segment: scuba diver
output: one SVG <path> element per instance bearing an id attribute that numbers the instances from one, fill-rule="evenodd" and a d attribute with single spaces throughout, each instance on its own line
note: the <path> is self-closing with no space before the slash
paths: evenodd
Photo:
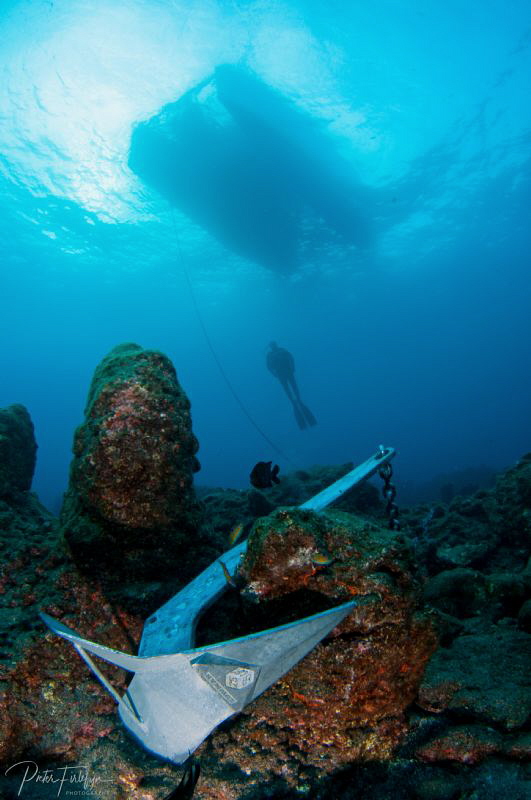
<path id="1" fill-rule="evenodd" d="M 285 349 L 278 346 L 276 342 L 272 341 L 269 345 L 270 349 L 267 354 L 266 361 L 267 367 L 272 374 L 278 379 L 292 404 L 296 420 L 299 428 L 303 429 L 307 427 L 315 425 L 317 421 L 311 411 L 302 403 L 295 377 L 295 366 L 294 359 L 291 353 Z"/>

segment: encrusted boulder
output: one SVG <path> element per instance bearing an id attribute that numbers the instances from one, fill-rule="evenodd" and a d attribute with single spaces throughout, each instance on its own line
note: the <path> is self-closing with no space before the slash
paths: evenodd
<path id="1" fill-rule="evenodd" d="M 473 616 L 489 602 L 489 597 L 487 589 L 487 582 L 482 573 L 468 568 L 457 568 L 450 570 L 444 570 L 427 582 L 424 593 L 426 601 L 443 612 L 459 618 Z"/>
<path id="2" fill-rule="evenodd" d="M 9 497 L 16 493 L 30 490 L 36 461 L 37 444 L 35 440 L 33 423 L 27 410 L 23 405 L 16 404 L 0 410 L 0 497 Z"/>
<path id="3" fill-rule="evenodd" d="M 448 506 L 423 507 L 409 517 L 409 534 L 421 567 L 427 576 L 424 597 L 437 611 L 442 646 L 429 661 L 416 703 L 424 712 L 422 719 L 426 738 L 416 746 L 415 755 L 421 762 L 438 765 L 491 764 L 494 757 L 525 764 L 528 772 L 531 759 L 529 724 L 531 717 L 531 685 L 529 669 L 531 654 L 531 565 L 526 563 L 531 541 L 531 454 L 527 454 L 512 468 L 499 475 L 492 489 L 479 491 L 470 496 L 453 498 Z"/>
<path id="4" fill-rule="evenodd" d="M 489 490 L 481 490 L 470 496 L 454 498 L 447 507 L 439 504 L 404 513 L 402 518 L 414 544 L 416 559 L 422 564 L 429 575 L 437 575 L 443 570 L 468 568 L 485 573 L 518 573 L 524 569 L 531 545 L 531 452 L 522 458 L 514 467 L 499 475 L 494 488 Z"/>
<path id="5" fill-rule="evenodd" d="M 288 783 L 295 784 L 305 770 L 307 778 L 315 768 L 329 772 L 341 765 L 368 760 L 388 761 L 407 730 L 405 711 L 414 699 L 427 661 L 437 644 L 430 618 L 419 611 L 418 588 L 409 560 L 410 550 L 400 533 L 389 531 L 379 525 L 341 511 L 329 511 L 321 514 L 295 509 L 280 509 L 270 516 L 257 521 L 251 533 L 248 548 L 237 577 L 243 585 L 243 617 L 247 619 L 248 632 L 294 620 L 356 598 L 360 604 L 321 644 L 253 704 L 251 712 L 238 717 L 229 730 L 214 734 L 212 740 L 215 756 L 222 762 L 236 761 L 244 771 L 248 768 L 283 777 Z"/>
<path id="6" fill-rule="evenodd" d="M 123 344 L 113 349 L 97 367 L 90 389 L 83 424 L 75 431 L 69 487 L 61 515 L 62 529 L 78 565 L 86 572 L 113 574 L 116 578 L 159 577 L 174 569 L 181 548 L 197 527 L 198 509 L 193 488 L 193 473 L 200 468 L 195 456 L 198 444 L 191 427 L 190 404 L 179 384 L 171 361 L 160 352 L 143 349 L 135 344 Z"/>
<path id="7" fill-rule="evenodd" d="M 444 711 L 450 712 L 454 717 L 495 727 L 502 730 L 514 731 L 524 727 L 531 717 L 531 676 L 529 668 L 531 661 L 531 636 L 517 629 L 492 626 L 484 633 L 458 636 L 449 648 L 440 648 L 430 661 L 420 688 L 418 702 L 421 708 L 439 714 Z"/>
<path id="8" fill-rule="evenodd" d="M 531 753 L 531 736 L 527 733 L 506 737 L 491 727 L 475 725 L 457 725 L 434 738 L 418 749 L 417 755 L 422 761 L 437 763 L 443 762 L 458 764 L 474 765 L 494 756 L 501 756 L 505 759 L 514 759 L 520 761 L 529 760 Z"/>

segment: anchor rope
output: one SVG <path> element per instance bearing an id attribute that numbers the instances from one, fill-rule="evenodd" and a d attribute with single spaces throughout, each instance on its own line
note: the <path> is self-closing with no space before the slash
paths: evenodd
<path id="1" fill-rule="evenodd" d="M 190 276 L 188 272 L 182 250 L 175 219 L 173 207 L 170 207 L 171 216 L 176 239 L 180 262 L 182 271 L 184 275 L 198 322 L 203 334 L 205 341 L 224 381 L 231 394 L 244 415 L 260 435 L 278 455 L 297 470 L 298 465 L 285 453 L 278 447 L 258 424 L 253 417 L 237 393 L 222 364 L 210 337 L 201 312 Z"/>

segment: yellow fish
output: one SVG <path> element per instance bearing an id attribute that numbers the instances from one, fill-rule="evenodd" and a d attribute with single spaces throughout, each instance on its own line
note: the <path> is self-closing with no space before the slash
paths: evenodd
<path id="1" fill-rule="evenodd" d="M 228 585 L 232 588 L 236 589 L 237 587 L 233 577 L 231 575 L 224 562 L 220 560 L 219 562 L 221 566 L 225 579 Z"/>
<path id="2" fill-rule="evenodd" d="M 235 544 L 238 540 L 242 534 L 244 529 L 244 523 L 239 523 L 233 527 L 228 536 L 228 541 L 231 546 Z"/>
<path id="3" fill-rule="evenodd" d="M 317 552 L 312 557 L 312 563 L 316 566 L 328 566 L 334 561 L 333 557 L 327 554 L 322 552 Z"/>

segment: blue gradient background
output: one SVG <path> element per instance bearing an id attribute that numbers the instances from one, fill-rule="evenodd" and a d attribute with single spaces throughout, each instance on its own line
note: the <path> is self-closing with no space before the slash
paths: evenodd
<path id="1" fill-rule="evenodd" d="M 464 0 L 253 2 L 165 2 L 154 0 L 10 0 L 0 9 L 0 408 L 17 401 L 27 406 L 34 420 L 39 448 L 34 488 L 47 506 L 57 510 L 67 479 L 73 430 L 81 421 L 90 378 L 99 360 L 117 343 L 131 341 L 167 352 L 191 401 L 194 429 L 200 441 L 198 484 L 244 487 L 255 461 L 278 459 L 282 470 L 314 464 L 365 460 L 381 442 L 398 448 L 395 470 L 402 482 L 421 483 L 440 473 L 480 465 L 503 469 L 531 448 L 530 310 L 531 176 L 531 10 L 526 0 L 471 3 Z M 182 95 L 223 63 L 241 63 L 322 124 L 358 179 L 384 198 L 372 221 L 375 233 L 373 245 L 363 253 L 337 244 L 286 277 L 236 256 L 137 179 L 127 166 L 132 127 Z M 317 427 L 299 432 L 282 390 L 265 368 L 265 349 L 272 338 L 294 353 L 302 396 L 320 421 Z M 280 460 L 242 412 L 224 382 L 203 335 L 184 272 L 189 275 L 204 324 L 226 375 L 254 421 L 287 457 Z"/>

